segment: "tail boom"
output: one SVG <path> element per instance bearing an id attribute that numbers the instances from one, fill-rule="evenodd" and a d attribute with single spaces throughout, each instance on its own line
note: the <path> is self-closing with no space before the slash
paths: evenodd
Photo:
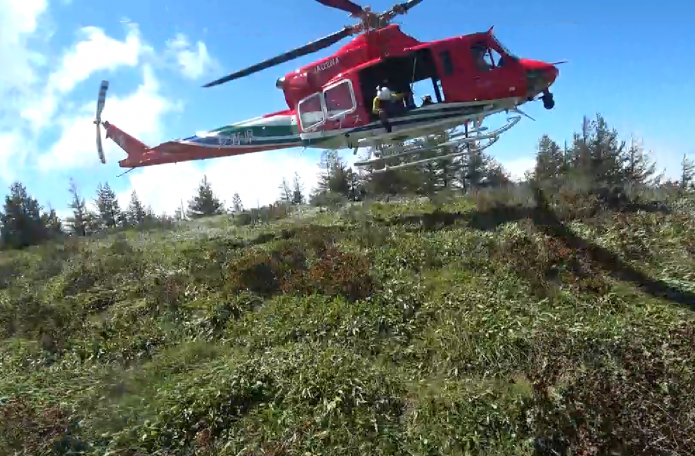
<path id="1" fill-rule="evenodd" d="M 250 153 L 268 151 L 291 147 L 295 145 L 281 145 L 250 147 L 208 147 L 188 144 L 176 141 L 170 141 L 149 149 L 138 155 L 129 154 L 127 158 L 119 161 L 119 166 L 123 168 L 137 168 L 172 163 L 218 158 L 228 156 L 235 156 Z"/>
<path id="2" fill-rule="evenodd" d="M 136 168 L 171 163 L 215 158 L 301 146 L 302 142 L 298 132 L 288 125 L 277 125 L 280 116 L 273 116 L 274 118 L 259 121 L 256 119 L 215 131 L 179 140 L 169 141 L 150 148 L 139 140 L 126 133 L 114 125 L 104 121 L 106 132 L 106 138 L 112 139 L 128 156 L 119 162 L 120 167 L 127 168 Z"/>

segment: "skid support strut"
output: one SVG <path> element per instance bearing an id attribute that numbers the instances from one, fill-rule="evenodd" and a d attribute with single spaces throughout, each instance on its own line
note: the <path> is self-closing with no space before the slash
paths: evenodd
<path id="1" fill-rule="evenodd" d="M 500 135 L 510 129 L 520 121 L 521 116 L 515 116 L 507 119 L 507 124 L 489 133 L 485 133 L 488 127 L 481 127 L 481 121 L 476 121 L 473 130 L 457 133 L 453 135 L 444 143 L 431 146 L 413 145 L 407 145 L 400 151 L 390 154 L 384 155 L 380 153 L 375 157 L 354 163 L 358 167 L 374 166 L 384 164 L 383 168 L 372 170 L 371 173 L 379 173 L 421 165 L 432 162 L 452 159 L 467 154 L 471 150 L 483 151 L 498 141 Z M 390 165 L 387 163 L 406 157 L 419 155 L 423 153 L 453 146 L 455 148 L 454 152 L 395 165 Z M 462 145 L 468 146 L 461 150 L 458 146 Z"/>

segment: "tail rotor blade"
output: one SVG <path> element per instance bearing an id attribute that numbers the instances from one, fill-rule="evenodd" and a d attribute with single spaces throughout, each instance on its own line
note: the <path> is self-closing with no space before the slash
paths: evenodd
<path id="1" fill-rule="evenodd" d="M 98 155 L 102 164 L 106 164 L 103 148 L 100 129 L 100 123 L 96 123 L 96 133 L 97 147 Z"/>
<path id="2" fill-rule="evenodd" d="M 96 118 L 100 121 L 101 120 L 101 116 L 105 103 L 106 92 L 107 92 L 109 85 L 109 81 L 103 80 L 100 86 L 97 104 Z"/>
<path id="3" fill-rule="evenodd" d="M 109 81 L 103 80 L 100 85 L 97 103 L 96 113 L 96 117 L 94 123 L 96 126 L 96 135 L 97 149 L 98 155 L 102 164 L 106 164 L 103 148 L 100 129 L 102 121 L 101 120 L 101 115 L 103 111 L 105 104 L 106 95 L 109 85 Z"/>

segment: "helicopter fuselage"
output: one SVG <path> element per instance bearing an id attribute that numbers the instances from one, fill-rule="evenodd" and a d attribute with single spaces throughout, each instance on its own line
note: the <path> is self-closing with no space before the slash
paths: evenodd
<path id="1" fill-rule="evenodd" d="M 119 162 L 120 166 L 130 168 L 294 147 L 313 147 L 325 149 L 351 148 L 382 143 L 403 141 L 464 124 L 468 121 L 515 108 L 543 93 L 543 104 L 549 109 L 555 104 L 548 90 L 558 76 L 558 69 L 552 64 L 516 57 L 499 42 L 490 30 L 431 42 L 421 42 L 402 32 L 396 24 L 358 35 L 332 55 L 304 66 L 278 79 L 276 86 L 284 92 L 287 109 L 146 149 L 139 147 L 134 154 L 122 146 L 129 156 Z M 411 96 L 406 98 L 405 109 L 391 120 L 392 130 L 388 133 L 371 107 L 378 86 L 388 85 L 395 92 L 409 93 L 413 83 L 431 80 L 434 98 L 432 103 L 418 106 Z M 106 125 L 108 137 L 128 143 L 130 137 L 112 124 Z"/>

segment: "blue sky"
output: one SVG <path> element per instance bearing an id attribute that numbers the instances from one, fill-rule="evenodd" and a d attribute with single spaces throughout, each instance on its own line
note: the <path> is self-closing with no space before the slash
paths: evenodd
<path id="1" fill-rule="evenodd" d="M 247 206 L 268 203 L 276 197 L 280 179 L 299 173 L 308 188 L 315 182 L 318 152 L 296 150 L 157 167 L 133 171 L 121 178 L 116 161 L 124 155 L 111 144 L 107 148 L 107 166 L 98 163 L 92 120 L 100 79 L 108 79 L 112 84 L 103 117 L 151 144 L 285 108 L 283 94 L 273 85 L 279 76 L 339 48 L 347 39 L 327 50 L 218 87 L 202 89 L 203 83 L 333 32 L 352 22 L 347 14 L 310 0 L 171 2 L 148 2 L 123 0 L 106 5 L 84 0 L 0 0 L 0 58 L 6 71 L 0 72 L 0 184 L 6 189 L 12 179 L 21 179 L 41 202 L 63 211 L 68 204 L 67 181 L 72 176 L 89 199 L 98 183 L 108 181 L 123 198 L 133 189 L 158 211 L 170 211 L 189 198 L 204 172 L 226 202 L 238 191 Z M 682 155 L 695 152 L 695 145 L 686 133 L 695 130 L 695 117 L 686 109 L 695 99 L 695 64 L 689 57 L 687 44 L 695 41 L 694 6 L 682 1 L 664 0 L 657 9 L 641 2 L 618 7 L 618 2 L 585 1 L 580 4 L 534 0 L 521 4 L 425 0 L 408 15 L 397 18 L 403 30 L 424 42 L 494 27 L 498 38 L 518 56 L 547 61 L 567 60 L 554 87 L 556 108 L 548 112 L 537 102 L 524 109 L 538 121 L 524 120 L 488 151 L 511 171 L 518 172 L 531 163 L 537 139 L 545 132 L 561 142 L 580 126 L 582 117 L 599 112 L 626 137 L 635 133 L 670 175 L 676 175 Z M 367 4 L 380 12 L 392 6 L 392 1 L 374 0 Z"/>

